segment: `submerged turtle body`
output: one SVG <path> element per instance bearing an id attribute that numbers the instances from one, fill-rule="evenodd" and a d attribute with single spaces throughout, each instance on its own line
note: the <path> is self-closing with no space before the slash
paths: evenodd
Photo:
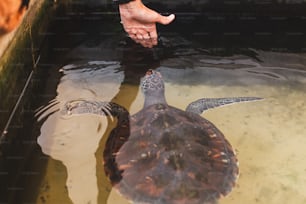
<path id="1" fill-rule="evenodd" d="M 261 98 L 251 97 L 208 99 L 200 99 L 190 104 L 185 111 L 178 109 L 167 104 L 164 95 L 164 85 L 161 75 L 157 72 L 149 70 L 142 82 L 142 89 L 145 96 L 144 108 L 134 115 L 128 117 L 127 111 L 118 105 L 110 102 L 110 110 L 104 101 L 100 103 L 82 101 L 77 106 L 69 104 L 68 113 L 89 113 L 118 116 L 119 120 L 117 127 L 113 130 L 107 141 L 104 152 L 104 161 L 105 171 L 115 188 L 125 197 L 134 203 L 161 204 L 209 204 L 216 203 L 219 198 L 228 194 L 235 184 L 239 172 L 237 160 L 233 149 L 220 131 L 210 122 L 199 115 L 205 110 L 228 104 L 245 101 L 259 100 Z"/>
<path id="2" fill-rule="evenodd" d="M 196 114 L 186 112 L 164 104 L 156 104 L 142 110 L 130 119 L 131 134 L 128 139 L 123 145 L 118 152 L 111 152 L 117 148 L 112 148 L 122 135 L 115 135 L 109 139 L 106 145 L 107 148 L 104 155 L 106 163 L 106 172 L 114 182 L 115 187 L 124 195 L 136 203 L 163 203 L 167 204 L 176 203 L 212 203 L 222 195 L 229 193 L 235 183 L 238 173 L 237 159 L 231 146 L 226 140 L 220 131 L 210 122 Z M 119 175 L 122 178 L 115 178 Z"/>

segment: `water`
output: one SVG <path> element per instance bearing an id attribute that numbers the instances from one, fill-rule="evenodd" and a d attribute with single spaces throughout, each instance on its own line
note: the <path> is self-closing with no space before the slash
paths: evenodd
<path id="1" fill-rule="evenodd" d="M 218 40 L 218 36 L 205 35 L 199 36 L 205 28 L 189 25 L 190 22 L 197 23 L 196 19 L 184 19 L 183 25 L 195 28 L 191 35 L 181 31 L 180 23 L 174 24 L 166 33 L 163 27 L 159 46 L 152 50 L 143 49 L 129 41 L 117 25 L 115 16 L 96 12 L 84 14 L 68 10 L 56 17 L 49 33 L 45 33 L 46 41 L 42 50 L 42 56 L 33 83 L 41 85 L 38 94 L 39 101 L 34 104 L 36 116 L 30 116 L 37 130 L 26 129 L 35 136 L 36 153 L 36 159 L 28 163 L 36 168 L 35 179 L 24 184 L 27 196 L 15 189 L 15 194 L 20 202 L 37 203 L 128 203 L 125 199 L 113 190 L 104 173 L 102 159 L 103 148 L 110 130 L 116 124 L 109 119 L 93 115 L 71 116 L 63 116 L 59 111 L 67 101 L 81 98 L 86 99 L 117 102 L 127 108 L 132 115 L 143 107 L 143 97 L 139 88 L 139 81 L 147 69 L 155 69 L 161 72 L 165 81 L 167 102 L 173 106 L 183 109 L 191 102 L 200 98 L 209 97 L 257 96 L 266 99 L 262 101 L 238 104 L 214 109 L 201 114 L 216 125 L 224 134 L 238 153 L 240 168 L 240 177 L 236 186 L 228 196 L 220 200 L 220 204 L 254 203 L 259 204 L 306 203 L 305 165 L 306 123 L 306 54 L 302 52 L 303 45 L 292 38 L 278 38 L 270 44 L 265 43 L 271 38 L 261 35 L 248 44 L 249 37 L 233 35 Z M 273 49 L 267 50 L 270 45 Z"/>
<path id="2" fill-rule="evenodd" d="M 211 110 L 203 115 L 217 126 L 225 135 L 238 152 L 241 173 L 237 186 L 229 196 L 223 199 L 219 203 L 304 203 L 306 199 L 304 174 L 306 170 L 304 162 L 306 154 L 304 150 L 306 126 L 305 98 L 306 71 L 288 68 L 274 64 L 266 65 L 246 56 L 219 57 L 203 55 L 181 56 L 163 60 L 157 70 L 161 72 L 166 83 L 166 96 L 168 103 L 183 110 L 191 101 L 203 97 L 257 96 L 265 98 L 264 101 L 233 105 Z M 68 177 L 66 183 L 70 199 L 75 203 L 95 203 L 100 196 L 100 203 L 104 203 L 106 199 L 111 203 L 122 203 L 123 198 L 114 192 L 107 198 L 110 188 L 102 169 L 102 153 L 107 133 L 105 133 L 108 122 L 106 118 L 89 115 L 64 117 L 58 112 L 54 112 L 44 123 L 38 140 L 43 152 L 60 161 L 65 165 Z M 134 114 L 142 108 L 143 98 L 138 86 L 131 84 L 120 85 L 125 75 L 117 61 L 95 61 L 85 64 L 65 66 L 62 70 L 63 75 L 57 89 L 56 104 L 44 114 L 54 109 L 61 108 L 66 101 L 82 98 L 105 101 L 114 101 L 125 106 Z M 54 199 L 61 197 L 59 192 L 49 191 L 48 196 Z M 55 173 L 52 165 L 47 169 L 46 177 Z M 129 92 L 136 96 L 131 104 L 125 103 L 129 101 Z M 262 60 L 268 53 L 259 53 L 258 58 Z M 291 56 L 283 53 L 282 57 Z M 119 87 L 122 93 L 118 95 Z"/>

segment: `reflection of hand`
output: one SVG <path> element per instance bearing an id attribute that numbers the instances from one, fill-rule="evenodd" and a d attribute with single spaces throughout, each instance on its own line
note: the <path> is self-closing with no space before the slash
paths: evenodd
<path id="1" fill-rule="evenodd" d="M 174 14 L 167 16 L 163 16 L 152 10 L 148 8 L 139 0 L 135 0 L 128 3 L 122 4 L 119 5 L 119 9 L 120 13 L 121 21 L 125 30 L 128 34 L 130 38 L 131 38 L 136 42 L 141 44 L 142 46 L 150 48 L 157 44 L 157 40 L 156 23 L 160 23 L 166 25 L 170 23 L 174 20 L 175 16 Z"/>
<path id="2" fill-rule="evenodd" d="M 22 1 L 20 0 L 0 0 L 0 32 L 4 32 L 4 33 L 8 32 L 12 30 L 19 24 L 22 19 L 23 16 L 26 11 L 26 9 L 25 7 L 21 8 Z"/>

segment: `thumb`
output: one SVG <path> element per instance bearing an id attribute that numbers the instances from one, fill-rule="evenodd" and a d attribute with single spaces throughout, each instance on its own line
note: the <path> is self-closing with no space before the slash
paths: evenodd
<path id="1" fill-rule="evenodd" d="M 161 24 L 166 25 L 170 23 L 175 19 L 175 15 L 173 14 L 172 14 L 168 16 L 163 16 L 159 14 L 157 18 L 157 22 Z"/>

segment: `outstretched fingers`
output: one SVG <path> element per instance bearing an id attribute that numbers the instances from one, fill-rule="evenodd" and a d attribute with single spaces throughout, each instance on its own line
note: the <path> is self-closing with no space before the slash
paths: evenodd
<path id="1" fill-rule="evenodd" d="M 156 29 L 155 25 L 151 26 L 143 26 L 139 27 L 127 28 L 125 29 L 131 39 L 145 47 L 149 47 L 150 48 L 156 45 L 157 45 L 157 36 Z"/>

